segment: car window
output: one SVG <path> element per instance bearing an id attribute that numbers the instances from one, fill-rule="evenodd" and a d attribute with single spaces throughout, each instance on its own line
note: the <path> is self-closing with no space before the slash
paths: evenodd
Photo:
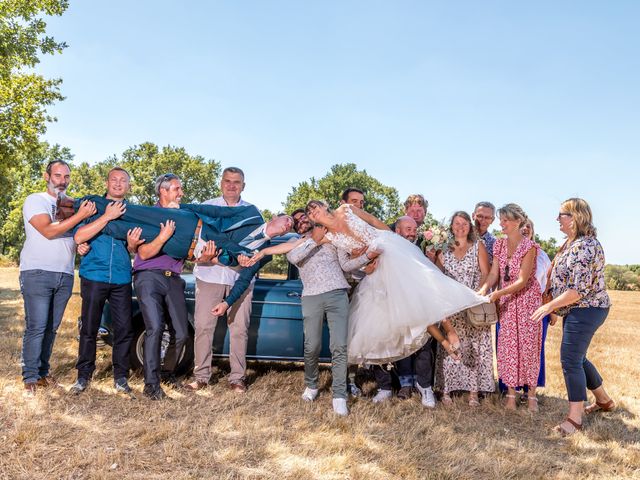
<path id="1" fill-rule="evenodd" d="M 274 255 L 272 260 L 263 267 L 261 269 L 257 274 L 257 278 L 265 279 L 286 280 L 288 277 L 289 264 L 287 260 L 285 255 Z"/>

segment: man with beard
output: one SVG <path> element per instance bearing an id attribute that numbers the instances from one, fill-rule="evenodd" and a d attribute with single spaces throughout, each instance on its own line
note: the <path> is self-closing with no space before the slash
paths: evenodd
<path id="1" fill-rule="evenodd" d="M 329 326 L 332 363 L 332 380 L 333 408 L 335 413 L 342 416 L 348 415 L 347 398 L 347 347 L 349 302 L 347 293 L 349 286 L 345 279 L 343 272 L 361 268 L 373 259 L 375 255 L 370 253 L 370 259 L 364 254 L 352 260 L 349 253 L 338 249 L 329 243 L 322 242 L 327 229 L 320 226 L 313 227 L 302 208 L 293 212 L 294 228 L 298 234 L 304 235 L 305 240 L 287 254 L 288 260 L 298 267 L 303 285 L 302 302 L 304 329 L 304 341 L 305 389 L 302 395 L 303 400 L 311 402 L 318 396 L 319 356 L 322 344 L 322 326 L 325 315 Z"/>
<path id="2" fill-rule="evenodd" d="M 23 206 L 23 215 L 26 239 L 20 255 L 20 286 L 24 302 L 25 316 L 25 328 L 21 355 L 22 375 L 26 395 L 34 396 L 37 387 L 44 387 L 56 385 L 55 379 L 50 376 L 50 359 L 56 334 L 72 291 L 74 278 L 75 242 L 70 231 L 81 222 L 95 213 L 96 209 L 92 201 L 83 201 L 74 215 L 60 222 L 55 221 L 57 195 L 65 192 L 70 182 L 70 166 L 60 159 L 49 163 L 43 176 L 47 184 L 47 191 L 29 195 Z"/>
<path id="3" fill-rule="evenodd" d="M 393 362 L 400 386 L 397 396 L 401 401 L 411 398 L 414 387 L 420 392 L 422 405 L 428 408 L 435 408 L 435 398 L 432 390 L 434 367 L 434 359 L 433 344 L 436 343 L 431 336 L 424 345 L 415 353 L 403 359 Z M 392 398 L 392 377 L 390 372 L 382 366 L 375 366 L 374 371 L 378 391 L 371 401 L 375 403 L 380 403 Z M 402 216 L 395 223 L 395 233 L 412 243 L 416 242 L 417 232 L 417 222 L 410 216 Z"/>

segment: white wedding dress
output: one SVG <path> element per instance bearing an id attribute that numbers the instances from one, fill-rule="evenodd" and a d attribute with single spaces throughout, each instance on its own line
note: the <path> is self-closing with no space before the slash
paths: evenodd
<path id="1" fill-rule="evenodd" d="M 404 358 L 416 351 L 428 340 L 427 327 L 465 309 L 488 301 L 486 297 L 481 296 L 462 284 L 445 275 L 427 259 L 418 247 L 395 233 L 376 229 L 362 220 L 347 205 L 346 212 L 347 225 L 355 237 L 341 233 L 326 233 L 327 238 L 337 247 L 348 251 L 368 245 L 369 249 L 381 251 L 376 270 L 361 281 L 352 297 L 349 314 L 348 363 L 382 364 Z"/>

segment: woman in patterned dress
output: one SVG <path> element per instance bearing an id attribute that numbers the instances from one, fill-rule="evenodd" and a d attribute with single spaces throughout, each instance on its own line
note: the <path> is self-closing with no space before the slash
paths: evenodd
<path id="1" fill-rule="evenodd" d="M 469 406 L 479 406 L 478 392 L 493 392 L 495 388 L 493 373 L 493 356 L 491 326 L 477 327 L 470 324 L 463 311 L 449 318 L 460 339 L 460 349 L 461 361 L 455 361 L 440 347 L 438 351 L 436 367 L 436 385 L 443 392 L 442 403 L 450 406 L 452 402 L 449 394 L 453 391 L 469 391 Z M 450 231 L 455 238 L 455 245 L 449 250 L 438 255 L 437 264 L 445 274 L 472 289 L 477 290 L 484 282 L 490 270 L 488 255 L 484 244 L 477 240 L 470 216 L 466 212 L 458 211 L 451 218 Z"/>
<path id="2" fill-rule="evenodd" d="M 542 331 L 541 319 L 532 320 L 531 316 L 542 303 L 542 297 L 539 284 L 536 278 L 536 259 L 539 246 L 522 235 L 521 230 L 528 218 L 523 210 L 517 204 L 508 204 L 498 210 L 502 232 L 507 236 L 497 240 L 494 246 L 494 260 L 491 271 L 479 293 L 484 294 L 500 281 L 499 287 L 489 295 L 490 301 L 499 302 L 498 308 L 501 324 L 497 344 L 497 360 L 499 376 L 507 387 L 505 408 L 512 410 L 516 408 L 515 387 L 527 385 L 528 389 L 528 408 L 532 413 L 538 410 L 536 389 L 540 366 L 540 355 Z"/>
<path id="3" fill-rule="evenodd" d="M 571 198 L 562 203 L 557 219 L 560 225 L 560 230 L 567 235 L 567 240 L 556 256 L 551 274 L 550 289 L 553 300 L 537 309 L 531 319 L 537 321 L 554 312 L 563 318 L 563 334 L 561 348 L 561 360 L 566 386 L 568 391 L 569 411 L 566 419 L 555 428 L 562 435 L 571 435 L 582 428 L 582 415 L 603 411 L 612 411 L 616 406 L 603 387 L 603 380 L 595 367 L 586 357 L 587 350 L 596 331 L 604 322 L 609 312 L 610 300 L 606 290 L 604 275 L 605 261 L 603 249 L 596 237 L 596 230 L 592 223 L 592 212 L 587 202 L 579 198 Z M 587 388 L 593 393 L 596 402 L 585 408 L 583 402 L 587 400 Z"/>

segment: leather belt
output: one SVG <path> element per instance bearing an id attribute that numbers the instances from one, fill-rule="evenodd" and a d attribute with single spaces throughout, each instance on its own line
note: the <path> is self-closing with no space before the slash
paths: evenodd
<path id="1" fill-rule="evenodd" d="M 138 270 L 133 272 L 133 275 L 144 272 L 152 272 L 161 274 L 166 277 L 180 277 L 181 275 L 182 274 L 178 273 L 168 270 L 154 269 L 148 269 L 144 270 Z"/>
<path id="2" fill-rule="evenodd" d="M 202 219 L 198 219 L 197 225 L 195 229 L 193 238 L 190 247 L 188 251 L 187 260 L 193 261 L 195 259 L 193 254 L 198 242 L 199 237 L 202 227 L 202 223 L 203 225 Z"/>

